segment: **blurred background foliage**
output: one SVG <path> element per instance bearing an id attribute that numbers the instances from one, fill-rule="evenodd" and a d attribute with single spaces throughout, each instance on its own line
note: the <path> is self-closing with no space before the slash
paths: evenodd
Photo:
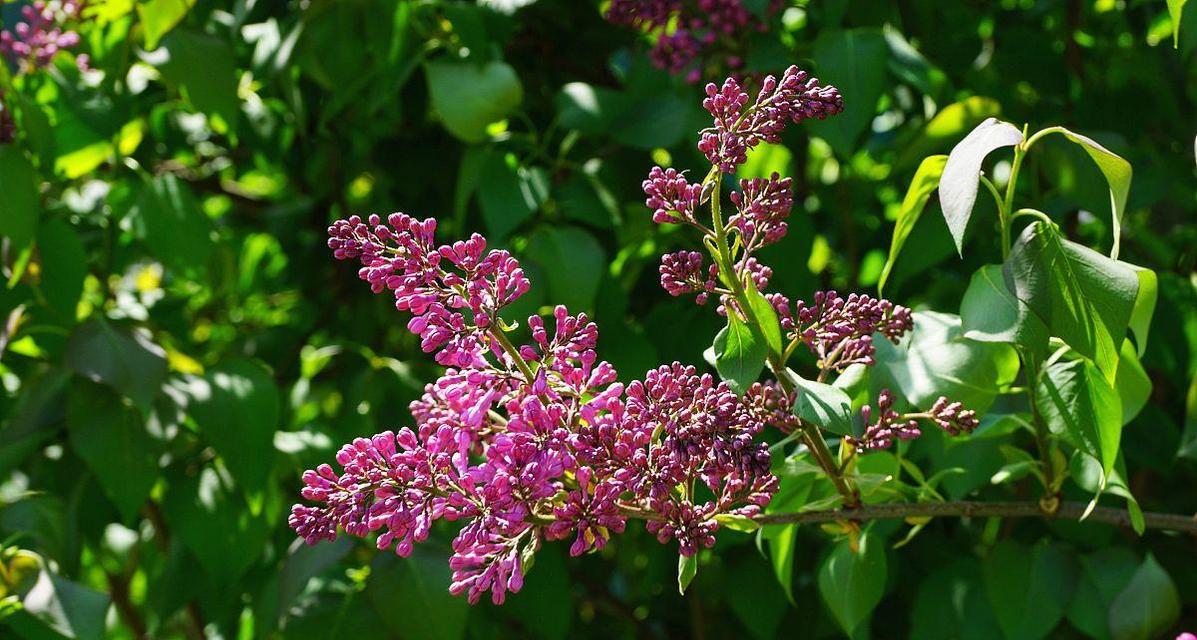
<path id="1" fill-rule="evenodd" d="M 571 560 L 559 544 L 542 551 L 523 591 L 500 608 L 449 597 L 444 530 L 406 561 L 346 541 L 309 548 L 298 544 L 285 522 L 302 471 L 330 458 L 341 442 L 408 423 L 407 405 L 437 373 L 385 296 L 374 296 L 323 245 L 328 221 L 354 213 L 402 211 L 441 219 L 443 239 L 477 230 L 519 255 L 535 284 L 514 318 L 560 302 L 597 318 L 601 353 L 629 379 L 664 361 L 700 362 L 719 318 L 658 289 L 657 256 L 688 241 L 650 221 L 639 186 L 651 165 L 702 167 L 694 142 L 704 125 L 700 86 L 652 66 L 644 34 L 604 22 L 602 3 L 572 0 L 302 0 L 91 0 L 77 26 L 90 69 L 65 51 L 37 73 L 0 72 L 5 109 L 17 132 L 0 150 L 0 235 L 4 236 L 0 293 L 0 540 L 1 635 L 28 637 L 526 637 L 835 637 L 839 630 L 819 591 L 830 538 L 816 527 L 783 527 L 789 553 L 762 554 L 750 535 L 725 532 L 684 599 L 675 592 L 676 553 L 634 525 L 603 553 Z M 1160 273 L 1160 304 L 1143 364 L 1155 385 L 1151 401 L 1123 437 L 1130 486 L 1146 510 L 1197 512 L 1197 226 L 1192 143 L 1197 124 L 1197 10 L 1161 0 L 829 1 L 788 3 L 742 43 L 746 71 L 774 73 L 796 63 L 841 88 L 847 107 L 842 117 L 788 130 L 783 143 L 754 151 L 744 175 L 791 174 L 798 190 L 789 238 L 767 252 L 776 289 L 801 298 L 816 288 L 874 291 L 907 186 L 924 155 L 942 153 L 989 115 L 1037 128 L 1059 123 L 1096 138 L 1135 166 L 1121 256 Z M 1197 549 L 1191 539 L 1056 522 L 936 521 L 870 575 L 883 600 L 870 630 L 876 638 L 1010 637 L 1010 607 L 1054 637 L 1136 637 L 1107 628 L 1104 613 L 1141 565 L 1139 582 L 1171 578 L 1186 614 L 1165 621 L 1197 628 Z M 962 263 L 931 200 L 888 280 L 886 296 L 911 307 L 954 311 L 974 269 L 1000 260 L 990 227 L 976 223 Z M 1111 243 L 1106 183 L 1081 150 L 1048 140 L 1024 171 L 1027 193 L 1074 235 L 1097 247 Z M 1011 496 L 988 480 L 1007 463 L 991 443 L 922 441 L 930 471 L 963 468 L 943 485 L 950 498 Z M 1045 590 L 1043 607 L 1016 610 L 994 593 L 1023 596 L 1034 584 Z M 902 522 L 874 526 L 886 545 L 902 539 Z M 6 28 L 18 21 L 20 2 L 0 5 Z M 1053 542 L 1029 547 L 1050 529 Z"/>

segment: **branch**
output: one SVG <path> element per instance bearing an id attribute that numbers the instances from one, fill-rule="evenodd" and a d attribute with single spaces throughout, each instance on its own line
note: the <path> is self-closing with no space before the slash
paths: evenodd
<path id="1" fill-rule="evenodd" d="M 763 514 L 753 518 L 761 524 L 811 523 L 844 520 L 862 521 L 914 517 L 1038 517 L 1047 519 L 1080 520 L 1089 505 L 1078 502 L 1063 502 L 1054 513 L 1045 512 L 1037 502 L 992 502 L 958 501 L 950 502 L 894 503 L 866 505 L 852 509 L 840 509 L 794 513 Z M 1197 535 L 1197 516 L 1154 512 L 1143 512 L 1146 528 L 1187 532 Z M 1125 510 L 1107 507 L 1095 507 L 1084 521 L 1131 527 L 1130 513 Z"/>

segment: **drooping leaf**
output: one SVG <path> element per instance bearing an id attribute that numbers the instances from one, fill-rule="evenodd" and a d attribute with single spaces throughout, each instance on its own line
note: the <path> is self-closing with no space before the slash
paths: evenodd
<path id="1" fill-rule="evenodd" d="M 715 357 L 715 366 L 721 378 L 725 381 L 738 393 L 743 393 L 759 376 L 765 365 L 767 354 L 767 347 L 753 330 L 733 313 L 728 313 L 728 325 L 716 335 L 713 345 Z"/>
<path id="2" fill-rule="evenodd" d="M 915 174 L 899 208 L 888 255 L 877 284 L 878 294 L 882 294 L 885 285 L 906 240 L 923 212 L 932 192 L 938 188 L 940 178 L 948 157 L 944 155 L 934 155 L 923 159 Z"/>
<path id="3" fill-rule="evenodd" d="M 1179 35 L 1184 8 L 1188 0 L 1167 0 L 1167 6 L 1172 26 L 1172 32 L 1174 43 L 1174 49 L 1179 47 Z"/>
<path id="4" fill-rule="evenodd" d="M 1186 408 L 1184 426 L 1177 455 L 1184 458 L 1197 459 L 1197 375 L 1194 375 L 1190 382 L 1186 396 Z"/>
<path id="5" fill-rule="evenodd" d="M 697 555 L 688 556 L 679 554 L 677 579 L 679 591 L 679 594 L 684 595 L 686 590 L 696 575 L 697 571 Z"/>
<path id="6" fill-rule="evenodd" d="M 1145 520 L 1140 505 L 1130 489 L 1126 479 L 1127 475 L 1124 458 L 1120 452 L 1115 462 L 1113 470 L 1108 474 L 1103 470 L 1101 462 L 1090 456 L 1078 451 L 1070 459 L 1069 476 L 1080 487 L 1094 495 L 1090 505 L 1095 507 L 1102 494 L 1115 495 L 1125 500 L 1132 527 L 1138 535 L 1142 535 L 1145 529 Z"/>
<path id="7" fill-rule="evenodd" d="M 1114 382 L 1114 386 L 1120 398 L 1122 411 L 1121 418 L 1123 425 L 1127 424 L 1137 416 L 1147 404 L 1152 390 L 1152 381 L 1144 369 L 1132 345 L 1129 340 L 1124 340 L 1120 353 L 1120 361 Z"/>
<path id="8" fill-rule="evenodd" d="M 1122 426 L 1122 410 L 1119 395 L 1092 363 L 1083 360 L 1057 362 L 1042 370 L 1036 389 L 1035 401 L 1039 411 L 1051 432 L 1101 462 L 1104 472 L 1108 475 L 1112 469 L 1118 453 Z"/>
<path id="9" fill-rule="evenodd" d="M 1121 223 L 1124 213 L 1133 173 L 1130 163 L 1090 138 L 1058 126 L 1059 132 L 1072 142 L 1080 146 L 1091 158 L 1106 179 L 1109 187 L 1112 213 L 1111 228 L 1113 243 L 1110 253 L 1110 258 L 1118 259 L 1120 247 Z"/>
<path id="10" fill-rule="evenodd" d="M 76 379 L 70 390 L 67 412 L 67 424 L 73 449 L 97 477 L 101 486 L 127 520 L 133 519 L 149 496 L 158 474 L 158 466 L 154 443 L 146 431 L 145 420 L 134 407 L 123 405 L 120 398 L 111 390 L 89 381 Z"/>
<path id="11" fill-rule="evenodd" d="M 982 164 L 986 156 L 996 149 L 1014 146 L 1022 142 L 1023 136 L 1021 131 L 1009 123 L 992 118 L 988 118 L 975 128 L 952 149 L 942 173 L 939 190 L 942 211 L 959 253 L 962 255 L 963 239 L 977 195 Z"/>
<path id="12" fill-rule="evenodd" d="M 210 442 L 223 459 L 237 482 L 248 491 L 257 491 L 265 487 L 271 470 L 275 451 L 273 436 L 278 426 L 280 402 L 278 389 L 269 371 L 260 363 L 250 360 L 233 360 L 208 370 L 202 378 L 193 379 L 187 386 L 190 396 L 188 408 L 204 439 Z"/>
<path id="13" fill-rule="evenodd" d="M 17 145 L 0 145 L 0 217 L 0 235 L 8 238 L 15 248 L 25 248 L 33 238 L 37 227 L 39 211 L 37 180 L 35 169 Z"/>
<path id="14" fill-rule="evenodd" d="M 949 314 L 930 312 L 915 312 L 913 330 L 897 346 L 879 336 L 874 339 L 876 364 L 870 370 L 870 385 L 874 392 L 882 388 L 898 390 L 912 405 L 928 408 L 939 396 L 946 396 L 982 414 L 992 405 L 1000 387 L 1012 383 L 1019 369 L 1017 352 L 1009 345 L 971 340 L 964 337 L 960 317 Z"/>
<path id="15" fill-rule="evenodd" d="M 35 619 L 48 627 L 50 631 L 26 624 L 21 624 L 22 636 L 33 638 L 47 638 L 64 637 L 77 640 L 99 640 L 106 637 L 105 619 L 110 605 L 110 598 L 104 594 L 50 572 L 48 568 L 43 567 L 35 584 L 23 600 L 23 609 Z"/>
<path id="16" fill-rule="evenodd" d="M 884 594 L 887 574 L 886 550 L 882 539 L 875 539 L 872 534 L 865 532 L 860 535 L 858 542 L 859 551 L 854 551 L 848 539 L 840 540 L 819 569 L 817 582 L 820 594 L 825 604 L 831 611 L 839 627 L 849 636 L 855 636 L 858 629 L 870 616 Z"/>
<path id="17" fill-rule="evenodd" d="M 881 31 L 874 29 L 824 30 L 815 42 L 813 58 L 819 62 L 818 75 L 821 81 L 837 86 L 844 98 L 845 110 L 834 117 L 808 124 L 814 134 L 825 139 L 835 151 L 847 157 L 855 149 L 857 140 L 874 118 L 878 100 L 883 92 L 889 48 Z"/>
<path id="18" fill-rule="evenodd" d="M 156 49 L 161 38 L 178 24 L 195 4 L 195 0 L 145 0 L 137 3 L 137 10 L 144 33 L 146 51 Z"/>
<path id="19" fill-rule="evenodd" d="M 1148 640 L 1159 637 L 1175 623 L 1180 614 L 1180 599 L 1172 579 L 1150 553 L 1135 572 L 1126 586 L 1113 600 L 1109 609 L 1108 620 L 1112 640 Z"/>
<path id="20" fill-rule="evenodd" d="M 1007 539 L 997 544 L 986 558 L 983 571 L 987 594 L 995 615 L 1005 637 L 1010 640 L 1035 640 L 1047 637 L 1060 621 L 1075 589 L 1078 571 L 1074 559 L 1060 547 L 1052 544 L 1040 544 L 1030 549 Z"/>
<path id="21" fill-rule="evenodd" d="M 852 406 L 851 398 L 841 388 L 806 379 L 794 374 L 789 377 L 794 382 L 797 393 L 797 398 L 792 410 L 795 415 L 824 429 L 843 436 L 860 435 L 853 433 Z"/>
<path id="22" fill-rule="evenodd" d="M 1041 353 L 1046 350 L 1050 336 L 1044 323 L 1023 303 L 1014 296 L 1005 284 L 1001 265 L 986 265 L 975 271 L 962 300 L 960 310 L 962 327 L 966 338 L 983 342 L 996 342 L 1012 344 L 1029 349 L 1033 353 Z"/>
<path id="23" fill-rule="evenodd" d="M 486 130 L 488 125 L 505 117 L 517 108 L 523 100 L 522 84 L 514 69 L 503 61 L 493 60 L 481 66 L 472 62 L 439 59 L 424 63 L 432 106 L 439 114 L 446 128 L 454 135 L 467 142 L 479 142 L 487 138 Z"/>
<path id="24" fill-rule="evenodd" d="M 1138 292 L 1139 278 L 1131 267 L 1063 238 L 1057 229 L 1037 222 L 1026 229 L 1015 244 L 1003 268 L 1003 275 L 1008 288 L 1044 321 L 1052 334 L 1095 363 L 1109 382 L 1113 381 L 1118 362 L 1118 353 L 1127 329 Z"/>
<path id="25" fill-rule="evenodd" d="M 167 368 L 164 351 L 139 331 L 128 331 L 121 329 L 102 319 L 97 318 L 77 327 L 66 344 L 66 361 L 68 366 L 80 375 L 93 381 L 112 387 L 131 399 L 144 413 L 159 390 Z"/>
<path id="26" fill-rule="evenodd" d="M 1158 278 L 1153 270 L 1132 265 L 1139 280 L 1138 290 L 1129 322 L 1129 328 L 1133 336 L 1137 350 L 1137 354 L 1140 358 L 1144 356 L 1148 342 L 1150 326 L 1153 318 L 1158 296 Z"/>

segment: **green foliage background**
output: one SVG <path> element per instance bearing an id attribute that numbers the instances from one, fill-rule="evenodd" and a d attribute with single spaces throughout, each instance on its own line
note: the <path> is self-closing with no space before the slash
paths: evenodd
<path id="1" fill-rule="evenodd" d="M 447 528 L 405 560 L 345 541 L 308 548 L 298 544 L 285 522 L 303 470 L 328 460 L 346 440 L 410 423 L 406 405 L 438 374 L 385 296 L 375 296 L 323 246 L 328 221 L 348 214 L 399 211 L 441 218 L 442 239 L 477 231 L 520 256 L 535 285 L 513 317 L 561 302 L 596 317 L 601 352 L 628 380 L 665 361 L 698 363 L 721 323 L 709 310 L 664 295 L 656 281 L 657 256 L 692 240 L 651 223 L 638 185 L 653 163 L 696 168 L 701 89 L 651 67 L 641 35 L 603 22 L 600 4 L 576 0 L 231 2 L 179 0 L 95 0 L 81 32 L 96 72 L 80 73 L 67 53 L 39 74 L 0 76 L 19 139 L 0 148 L 0 233 L 4 239 L 0 347 L 0 596 L 6 596 L 0 635 L 77 638 L 208 635 L 227 638 L 836 637 L 841 625 L 880 638 L 1146 637 L 1197 626 L 1197 547 L 1190 538 L 1060 522 L 935 521 L 896 553 L 908 524 L 875 524 L 857 556 L 815 526 L 766 529 L 767 554 L 747 535 L 724 530 L 684 598 L 676 594 L 676 549 L 660 545 L 637 524 L 600 554 L 570 559 L 561 544 L 542 550 L 522 592 L 500 608 L 448 596 Z M 1172 43 L 1177 3 L 1152 0 L 1007 0 L 992 2 L 830 0 L 795 3 L 745 44 L 749 70 L 775 72 L 794 62 L 842 88 L 848 110 L 834 120 L 790 129 L 782 144 L 756 150 L 743 173 L 792 175 L 798 192 L 789 238 L 766 253 L 777 289 L 800 298 L 819 288 L 875 292 L 903 196 L 923 156 L 945 152 L 986 116 L 1084 132 L 1131 162 L 1136 172 L 1123 226 L 1122 258 L 1160 273 L 1160 300 L 1143 365 L 1154 386 L 1149 403 L 1121 435 L 1129 486 L 1145 510 L 1197 512 L 1197 190 L 1192 143 L 1197 123 L 1197 8 L 1186 11 Z M 933 196 L 889 277 L 885 296 L 917 309 L 955 311 L 975 269 L 1001 260 L 992 237 L 993 204 L 979 199 L 960 260 Z M 1061 138 L 1044 141 L 1023 173 L 1026 192 L 1076 239 L 1103 249 L 1111 244 L 1106 182 L 1084 153 Z M 940 489 L 950 498 L 1028 499 L 1027 486 L 989 483 L 1007 463 L 995 441 L 948 442 L 930 433 L 918 444 L 927 475 L 951 468 Z M 14 604 L 33 580 L 52 606 Z M 10 25 L 19 7 L 5 3 L 0 15 Z"/>

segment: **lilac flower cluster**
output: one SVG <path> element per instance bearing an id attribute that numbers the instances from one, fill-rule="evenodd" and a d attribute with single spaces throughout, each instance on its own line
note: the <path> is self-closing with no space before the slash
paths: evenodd
<path id="1" fill-rule="evenodd" d="M 702 104 L 714 120 L 714 126 L 701 132 L 698 148 L 712 164 L 725 173 L 734 173 L 737 167 L 747 161 L 747 152 L 762 142 L 780 142 L 780 134 L 789 122 L 798 123 L 808 119 L 824 119 L 843 110 L 843 100 L 838 89 L 830 85 L 820 85 L 818 80 L 795 66 L 790 66 L 779 79 L 769 75 L 765 77 L 754 101 L 750 101 L 749 95 L 735 78 L 727 78 L 721 87 L 711 83 L 706 86 L 706 97 Z"/>
<path id="2" fill-rule="evenodd" d="M 844 298 L 833 290 L 814 293 L 813 305 L 799 299 L 792 311 L 790 301 L 779 293 L 768 296 L 778 315 L 782 328 L 791 340 L 802 343 L 817 356 L 819 369 L 826 371 L 841 371 L 853 364 L 872 365 L 876 347 L 872 344 L 873 334 L 878 333 L 896 344 L 914 325 L 910 309 L 885 300 L 854 293 Z"/>
<path id="3" fill-rule="evenodd" d="M 779 0 L 770 0 L 761 17 L 746 8 L 741 0 L 612 0 L 606 13 L 606 19 L 613 24 L 631 26 L 648 34 L 655 41 L 649 55 L 656 66 L 675 74 L 684 74 L 687 82 L 695 83 L 706 74 L 740 69 L 743 65 L 744 44 L 753 32 L 765 32 L 768 27 L 768 21 L 784 4 Z"/>
<path id="4" fill-rule="evenodd" d="M 80 18 L 85 0 L 64 0 L 54 3 L 38 0 L 21 9 L 23 21 L 18 23 L 10 30 L 0 30 L 0 52 L 25 72 L 46 66 L 57 52 L 77 46 L 81 40 L 77 32 L 65 28 L 65 23 Z M 81 54 L 75 60 L 80 69 L 86 69 L 89 61 L 87 54 Z"/>
<path id="5" fill-rule="evenodd" d="M 528 318 L 528 343 L 512 345 L 498 313 L 529 289 L 519 263 L 504 250 L 488 250 L 482 236 L 438 247 L 433 239 L 436 222 L 392 213 L 385 223 L 377 216 L 340 220 L 329 228 L 329 246 L 337 258 L 360 261 L 359 276 L 377 292 L 391 291 L 397 308 L 413 314 L 408 326 L 437 361 L 451 367 L 410 406 L 415 426 L 355 440 L 336 454 L 340 472 L 325 464 L 304 474 L 303 497 L 315 505 L 294 505 L 288 524 L 309 543 L 336 538 L 339 529 L 358 538 L 377 533 L 377 547 L 406 555 L 429 534 L 437 519 L 463 523 L 453 543 L 451 591 L 476 602 L 488 591 L 495 604 L 522 587 L 526 561 L 545 540 L 569 539 L 573 556 L 604 547 L 612 533 L 624 531 L 628 517 L 641 517 L 661 542 L 675 541 L 686 556 L 713 544 L 718 514 L 755 515 L 777 489 L 767 446 L 754 440 L 762 427 L 751 406 L 722 383 L 681 364 L 665 365 L 626 387 L 616 381 L 616 369 L 596 358 L 597 327 L 583 314 L 572 315 L 563 307 L 556 308 L 551 329 L 539 315 Z"/>
<path id="6" fill-rule="evenodd" d="M 874 422 L 871 407 L 867 405 L 861 408 L 861 417 L 866 426 L 862 438 L 848 438 L 857 449 L 867 452 L 888 448 L 897 440 L 909 440 L 920 436 L 919 420 L 930 420 L 953 436 L 972 432 L 979 424 L 974 411 L 965 409 L 960 402 L 951 402 L 945 397 L 939 397 L 929 411 L 901 414 L 893 409 L 894 399 L 892 393 L 886 388 L 879 393 L 877 400 L 877 416 Z"/>

